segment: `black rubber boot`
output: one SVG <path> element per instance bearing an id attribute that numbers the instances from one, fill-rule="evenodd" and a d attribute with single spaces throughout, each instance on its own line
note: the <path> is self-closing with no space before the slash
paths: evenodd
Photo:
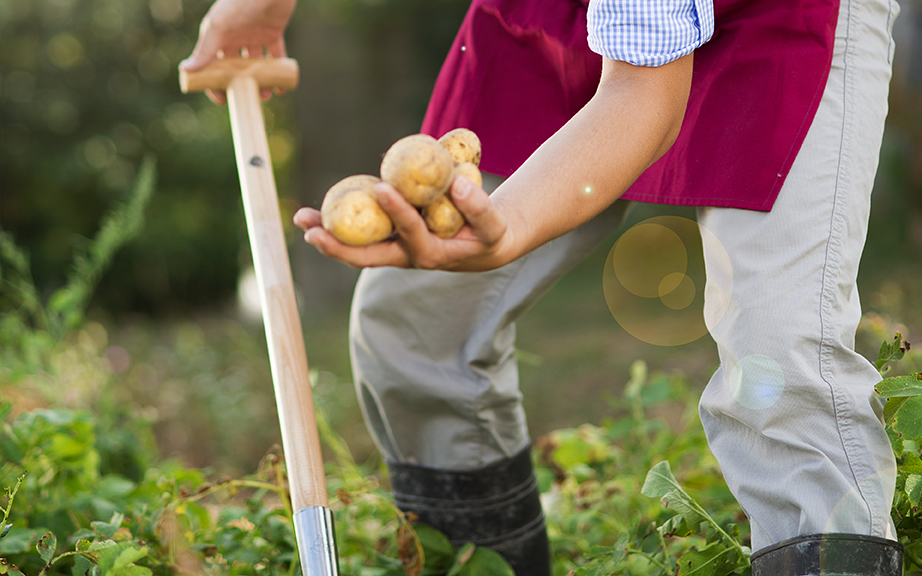
<path id="1" fill-rule="evenodd" d="M 501 461 L 479 469 L 455 471 L 442 470 L 391 462 L 387 463 L 396 504 L 403 511 L 411 511 L 419 517 L 419 521 L 430 525 L 445 533 L 456 546 L 471 542 L 497 551 L 509 562 L 518 576 L 551 576 L 550 552 L 537 484 L 530 457 L 530 450 L 526 449 L 508 460 Z"/>
<path id="2" fill-rule="evenodd" d="M 752 576 L 903 576 L 903 548 L 900 543 L 877 537 L 834 533 L 830 534 L 819 534 L 796 537 L 762 549 L 751 556 Z"/>

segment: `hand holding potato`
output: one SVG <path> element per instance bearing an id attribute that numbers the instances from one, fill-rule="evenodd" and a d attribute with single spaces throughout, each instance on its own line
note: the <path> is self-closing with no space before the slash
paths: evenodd
<path id="1" fill-rule="evenodd" d="M 349 176 L 336 184 L 327 192 L 320 212 L 305 207 L 295 215 L 295 223 L 306 231 L 305 239 L 326 254 L 356 266 L 394 266 L 451 269 L 485 269 L 496 266 L 491 254 L 505 234 L 506 224 L 482 187 L 482 175 L 478 167 L 481 155 L 480 139 L 470 130 L 458 127 L 438 139 L 422 134 L 409 135 L 395 142 L 384 155 L 380 169 L 381 178 L 369 175 Z"/>
<path id="2" fill-rule="evenodd" d="M 355 267 L 391 266 L 409 268 L 478 271 L 496 268 L 512 260 L 515 242 L 505 216 L 484 190 L 463 177 L 456 177 L 449 192 L 452 201 L 468 222 L 453 238 L 445 239 L 430 232 L 418 209 L 411 204 L 391 185 L 381 182 L 373 186 L 379 203 L 392 219 L 396 234 L 393 239 L 364 246 L 351 246 L 341 242 L 321 225 L 320 211 L 310 208 L 302 208 L 295 214 L 294 223 L 305 231 L 305 241 L 318 249 L 321 253 Z"/>

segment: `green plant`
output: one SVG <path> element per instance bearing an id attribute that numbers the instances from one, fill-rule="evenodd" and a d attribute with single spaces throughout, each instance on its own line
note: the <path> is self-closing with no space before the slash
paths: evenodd
<path id="1" fill-rule="evenodd" d="M 153 193 L 156 181 L 155 160 L 151 155 L 143 160 L 128 200 L 111 211 L 104 219 L 94 239 L 78 246 L 65 284 L 53 292 L 46 302 L 33 281 L 28 253 L 18 246 L 10 233 L 0 230 L 0 309 L 3 313 L 0 330 L 0 378 L 9 381 L 46 368 L 55 348 L 83 323 L 87 307 L 98 283 L 117 251 L 140 234 L 144 223 L 144 213 Z"/>
<path id="2" fill-rule="evenodd" d="M 905 568 L 907 572 L 911 570 L 922 570 L 922 371 L 884 378 L 875 388 L 877 395 L 885 399 L 884 416 L 888 432 L 897 462 L 897 475 L 896 490 L 891 514 L 897 529 L 898 538 L 905 548 Z M 893 340 L 882 343 L 876 366 L 885 375 L 889 370 L 888 362 L 902 359 L 910 348 L 909 343 L 902 340 L 901 334 L 897 333 Z"/>
<path id="3" fill-rule="evenodd" d="M 706 453 L 708 448 L 698 423 L 687 416 L 676 429 L 657 425 L 645 413 L 654 405 L 643 401 L 641 394 L 662 398 L 664 388 L 662 374 L 648 381 L 644 365 L 638 362 L 632 369 L 632 377 L 623 395 L 629 417 L 600 429 L 590 427 L 558 432 L 545 456 L 558 469 L 559 485 L 577 505 L 584 499 L 592 500 L 580 529 L 567 531 L 565 522 L 554 527 L 571 533 L 558 535 L 558 544 L 576 544 L 586 561 L 570 573 L 577 576 L 646 575 L 744 576 L 751 573 L 746 520 L 723 483 L 714 481 L 720 474 L 705 458 L 686 460 L 690 450 Z M 876 387 L 877 396 L 886 399 L 884 419 L 898 463 L 896 489 L 892 512 L 898 536 L 905 548 L 905 571 L 922 569 L 922 372 L 885 377 Z M 883 341 L 875 365 L 884 377 L 890 370 L 890 362 L 903 359 L 910 346 L 898 333 L 892 341 Z M 712 473 L 710 493 L 699 493 L 701 504 L 682 487 L 673 472 L 669 462 L 678 463 L 685 483 L 695 485 L 695 476 L 705 471 Z M 624 491 L 623 476 L 640 478 L 636 464 L 653 459 L 661 460 L 647 472 L 642 488 Z M 556 521 L 566 516 L 578 522 L 580 512 L 563 507 L 557 510 Z M 660 507 L 637 503 L 633 495 L 638 493 L 659 500 Z M 690 400 L 688 392 L 678 388 L 678 397 Z M 567 481 L 580 481 L 577 487 L 567 488 Z M 558 558 L 558 574 L 566 570 Z M 564 464 L 566 474 L 560 475 L 559 464 Z"/>
<path id="4" fill-rule="evenodd" d="M 638 361 L 631 366 L 631 377 L 621 396 L 610 401 L 615 417 L 598 426 L 582 426 L 553 432 L 538 442 L 539 471 L 555 556 L 554 573 L 584 576 L 673 574 L 680 556 L 685 562 L 694 561 L 692 568 L 708 565 L 728 567 L 748 563 L 747 522 L 725 484 L 720 481 L 719 467 L 710 452 L 695 409 L 697 393 L 681 373 L 649 373 L 644 362 Z M 675 480 L 670 461 L 687 489 L 695 494 L 695 499 Z M 682 574 L 729 574 L 735 572 L 687 572 L 683 569 Z M 708 512 L 696 500 L 705 501 Z"/>

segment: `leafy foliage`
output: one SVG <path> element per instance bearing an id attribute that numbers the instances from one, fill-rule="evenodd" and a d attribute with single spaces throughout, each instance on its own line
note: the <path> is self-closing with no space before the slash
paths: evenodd
<path id="1" fill-rule="evenodd" d="M 876 387 L 877 396 L 885 399 L 884 416 L 888 432 L 897 462 L 897 485 L 891 514 L 896 525 L 899 538 L 905 547 L 906 568 L 922 569 L 922 371 L 883 379 Z M 888 362 L 901 359 L 910 348 L 910 344 L 902 339 L 898 332 L 893 340 L 882 344 L 876 366 L 885 373 L 889 370 Z"/>
<path id="2" fill-rule="evenodd" d="M 46 305 L 33 280 L 28 254 L 16 244 L 11 234 L 0 230 L 0 311 L 4 312 L 0 325 L 0 360 L 5 369 L 14 373 L 32 371 L 50 360 L 42 354 L 54 349 L 54 344 L 62 340 L 83 323 L 86 309 L 102 275 L 119 249 L 139 235 L 144 225 L 144 213 L 155 188 L 155 161 L 151 155 L 143 160 L 128 201 L 117 207 L 106 216 L 94 240 L 78 247 L 66 283 L 52 293 Z"/>
<path id="3" fill-rule="evenodd" d="M 277 449 L 270 450 L 253 474 L 227 479 L 210 478 L 207 471 L 160 458 L 153 447 L 151 421 L 121 399 L 117 381 L 94 368 L 100 361 L 98 348 L 81 344 L 82 333 L 73 330 L 82 323 L 94 284 L 117 250 L 136 234 L 153 179 L 152 164 L 142 169 L 132 198 L 112 213 L 93 242 L 78 258 L 70 283 L 44 303 L 30 276 L 28 257 L 7 234 L 2 240 L 4 269 L 0 298 L 9 311 L 5 343 L 32 352 L 17 359 L 17 370 L 0 373 L 6 386 L 21 380 L 33 385 L 43 382 L 34 373 L 57 373 L 60 382 L 92 397 L 91 410 L 68 406 L 61 387 L 41 388 L 52 405 L 22 410 L 7 401 L 0 403 L 0 482 L 8 486 L 0 503 L 0 574 L 27 575 L 153 576 L 179 574 L 296 574 L 300 573 L 283 457 Z M 747 520 L 723 483 L 697 418 L 695 392 L 681 374 L 652 373 L 638 360 L 620 397 L 610 399 L 612 417 L 601 424 L 556 430 L 537 441 L 534 456 L 555 557 L 556 576 L 650 575 L 743 576 L 750 574 Z M 386 481 L 381 463 L 356 463 L 348 447 L 318 411 L 321 436 L 331 455 L 327 469 L 342 572 L 362 576 L 509 576 L 512 570 L 495 552 L 469 544 L 455 548 L 445 535 L 398 510 L 381 484 Z M 921 373 L 885 377 L 877 386 L 899 468 L 893 516 L 906 551 L 906 570 L 922 568 L 922 519 L 919 514 L 922 491 Z M 881 346 L 877 367 L 887 374 L 890 362 L 905 358 L 910 346 L 899 336 Z"/>

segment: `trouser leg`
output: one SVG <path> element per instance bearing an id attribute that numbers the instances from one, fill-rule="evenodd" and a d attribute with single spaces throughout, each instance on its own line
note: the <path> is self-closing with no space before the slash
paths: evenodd
<path id="1" fill-rule="evenodd" d="M 618 203 L 592 221 L 500 269 L 482 273 L 456 273 L 383 268 L 363 270 L 356 287 L 350 322 L 350 349 L 357 394 L 369 429 L 386 460 L 449 470 L 478 468 L 518 454 L 530 441 L 521 402 L 514 344 L 516 319 L 619 224 L 625 207 Z"/>
<path id="2" fill-rule="evenodd" d="M 514 344 L 516 319 L 619 224 L 624 207 L 619 203 L 589 223 L 498 270 L 482 273 L 447 273 L 386 268 L 364 270 L 358 282 L 351 315 L 350 336 L 353 371 L 359 401 L 369 429 L 388 465 L 397 504 L 445 533 L 457 544 L 470 541 L 498 550 L 522 576 L 544 576 L 551 572 L 544 520 L 530 458 L 530 441 L 519 389 Z"/>
<path id="3" fill-rule="evenodd" d="M 893 539 L 896 534 L 889 514 L 894 490 L 895 462 L 881 419 L 881 404 L 873 395 L 873 386 L 880 378 L 873 365 L 854 351 L 854 338 L 861 313 L 856 281 L 858 266 L 865 239 L 870 201 L 886 113 L 892 43 L 890 31 L 899 6 L 886 0 L 842 0 L 832 70 L 817 116 L 771 213 L 712 208 L 699 211 L 708 277 L 705 310 L 706 322 L 719 350 L 720 366 L 701 397 L 700 414 L 710 443 L 730 488 L 750 518 L 754 551 L 799 535 L 845 533 Z M 708 245 L 718 242 L 730 259 Z"/>

